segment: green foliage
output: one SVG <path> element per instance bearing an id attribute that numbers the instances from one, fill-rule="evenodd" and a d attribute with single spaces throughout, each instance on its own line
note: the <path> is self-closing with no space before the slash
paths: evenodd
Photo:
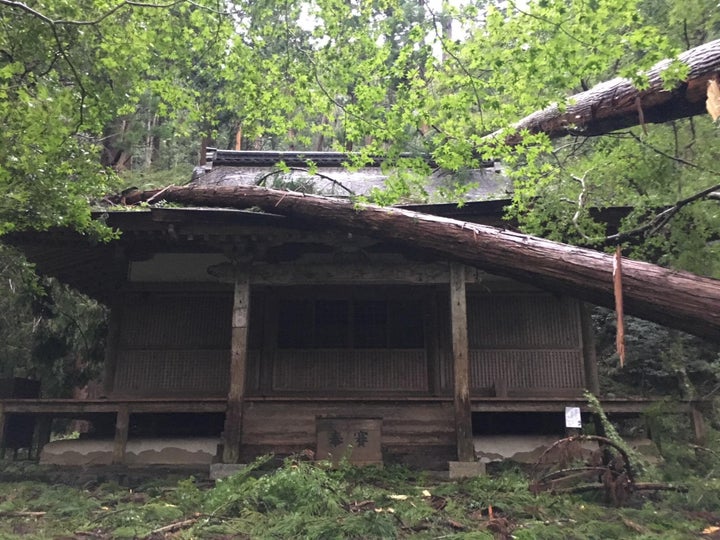
<path id="1" fill-rule="evenodd" d="M 641 475 L 647 471 L 649 465 L 646 459 L 640 454 L 630 447 L 620 435 L 615 427 L 609 420 L 603 409 L 599 399 L 589 391 L 585 391 L 584 396 L 588 403 L 588 407 L 601 422 L 604 432 L 604 436 L 614 443 L 618 447 L 628 456 L 634 475 Z"/>
<path id="2" fill-rule="evenodd" d="M 689 399 L 712 396 L 715 389 L 720 382 L 720 354 L 717 345 L 699 338 L 630 316 L 625 319 L 626 363 L 622 368 L 615 352 L 615 317 L 613 312 L 602 308 L 596 308 L 593 315 L 595 325 L 602 391 L 604 395 L 618 396 L 626 393 Z"/>
<path id="3" fill-rule="evenodd" d="M 338 512 L 345 501 L 341 483 L 333 479 L 322 466 L 317 466 L 304 462 L 292 463 L 287 460 L 283 467 L 271 474 L 266 474 L 255 480 L 249 485 L 243 485 L 243 503 L 255 511 L 265 513 L 276 511 L 282 512 L 304 514 L 311 516 L 332 515 Z"/>
<path id="4" fill-rule="evenodd" d="M 44 397 L 69 397 L 73 389 L 82 387 L 90 381 L 98 378 L 104 356 L 104 339 L 106 331 L 105 308 L 93 301 L 52 280 L 39 280 L 35 275 L 32 268 L 21 255 L 11 248 L 0 246 L 0 351 L 0 377 L 26 377 L 40 380 Z"/>
<path id="5" fill-rule="evenodd" d="M 20 227 L 44 228 L 65 224 L 107 238 L 99 222 L 90 221 L 88 206 L 124 181 L 142 187 L 184 181 L 188 176 L 161 172 L 183 170 L 195 163 L 202 143 L 234 148 L 239 133 L 243 148 L 353 149 L 359 152 L 355 167 L 372 155 L 384 154 L 396 170 L 385 192 L 371 195 L 379 203 L 428 200 L 421 180 L 427 175 L 427 166 L 397 161 L 401 152 L 430 153 L 439 165 L 454 170 L 475 166 L 479 156 L 503 158 L 516 182 L 515 208 L 528 230 L 575 241 L 573 211 L 561 200 L 576 200 L 577 187 L 571 177 L 592 168 L 587 208 L 619 204 L 626 194 L 642 209 L 669 202 L 667 185 L 659 186 L 656 197 L 634 196 L 631 181 L 652 183 L 655 171 L 642 172 L 643 163 L 634 163 L 629 149 L 622 161 L 623 174 L 614 174 L 606 167 L 612 158 L 601 144 L 568 163 L 552 158 L 552 147 L 543 135 L 526 136 L 522 144 L 511 149 L 484 136 L 551 102 L 563 103 L 568 93 L 618 74 L 644 82 L 637 74 L 661 58 L 717 34 L 718 7 L 704 0 L 695 0 L 683 8 L 660 0 L 599 0 L 591 3 L 561 0 L 536 0 L 522 4 L 474 2 L 432 8 L 431 4 L 397 0 L 379 2 L 297 1 L 280 3 L 265 1 L 219 3 L 214 0 L 182 1 L 165 6 L 127 5 L 115 10 L 104 0 L 77 3 L 38 1 L 28 11 L 12 3 L 0 14 L 0 115 L 4 128 L 0 141 L 0 233 Z M 664 76 L 667 83 L 683 78 L 685 67 L 672 62 Z M 715 224 L 706 213 L 690 218 L 693 226 L 705 221 L 702 231 L 712 231 Z M 678 249 L 670 263 L 698 267 L 683 255 L 691 250 Z M 601 235 L 586 219 L 582 231 L 589 236 Z M 458 198 L 468 186 L 459 185 L 451 197 Z M 679 247 L 688 238 L 677 237 L 671 243 Z M 606 185 L 606 197 L 594 195 Z"/>
<path id="6" fill-rule="evenodd" d="M 179 480 L 174 489 L 168 479 L 158 479 L 132 490 L 112 483 L 77 488 L 35 480 L 0 484 L 0 511 L 6 513 L 0 523 L 0 537 L 37 539 L 93 535 L 114 538 L 146 537 L 159 528 L 188 520 L 184 528 L 172 534 L 179 538 L 210 539 L 222 537 L 339 539 L 452 538 L 492 540 L 495 528 L 503 525 L 514 538 L 591 540 L 610 538 L 677 539 L 697 538 L 705 527 L 713 523 L 720 491 L 715 475 L 702 478 L 685 476 L 688 492 L 665 492 L 647 497 L 638 494 L 627 508 L 610 508 L 587 496 L 530 494 L 526 477 L 517 470 L 506 470 L 499 476 L 480 477 L 456 482 L 434 480 L 394 466 L 389 470 L 356 468 L 346 464 L 335 470 L 327 465 L 289 460 L 276 470 L 267 470 L 270 458 L 262 458 L 235 476 L 219 482 L 212 488 L 201 487 L 191 478 Z M 39 517 L 27 517 L 16 513 L 26 511 L 47 512 Z M 15 464 L 0 464 L 0 474 L 7 475 Z M 320 503 L 299 500 L 303 493 L 320 499 Z M 487 516 L 491 505 L 496 522 L 491 522 Z"/>
<path id="7" fill-rule="evenodd" d="M 178 481 L 176 490 L 171 493 L 170 500 L 175 505 L 187 516 L 201 508 L 204 497 L 203 492 L 198 488 L 194 476 Z"/>

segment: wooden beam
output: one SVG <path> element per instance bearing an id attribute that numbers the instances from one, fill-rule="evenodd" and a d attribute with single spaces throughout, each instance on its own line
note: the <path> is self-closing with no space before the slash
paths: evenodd
<path id="1" fill-rule="evenodd" d="M 399 263 L 362 263 L 306 265 L 274 265 L 254 266 L 252 273 L 252 283 L 280 285 L 311 284 L 326 284 L 330 283 L 347 284 L 415 284 L 448 283 L 449 277 L 447 264 Z"/>
<path id="2" fill-rule="evenodd" d="M 250 268 L 250 280 L 253 285 L 299 285 L 358 284 L 445 284 L 450 282 L 448 263 L 430 263 L 371 261 L 339 264 L 320 263 L 316 264 L 290 263 L 268 264 L 256 264 Z M 222 282 L 230 282 L 234 280 L 233 267 L 229 262 L 208 267 L 207 273 Z M 470 283 L 479 283 L 488 275 L 474 269 L 466 273 L 466 280 Z"/>
<path id="3" fill-rule="evenodd" d="M 78 417 L 95 414 L 115 414 L 119 406 L 127 405 L 131 413 L 180 413 L 225 412 L 227 405 L 227 398 L 202 398 L 198 399 L 156 398 L 157 399 L 105 400 L 39 399 L 7 399 L 1 401 L 6 413 L 37 414 L 51 414 L 55 416 Z"/>
<path id="4" fill-rule="evenodd" d="M 239 461 L 242 436 L 243 413 L 247 371 L 248 341 L 248 324 L 250 301 L 250 289 L 248 273 L 237 270 L 234 285 L 234 298 L 232 322 L 230 376 L 230 381 L 226 416 L 225 421 L 223 459 L 223 463 L 235 463 Z"/>
<path id="5" fill-rule="evenodd" d="M 130 414 L 213 412 L 226 412 L 228 398 L 211 398 L 183 400 L 164 398 L 154 399 L 116 400 L 26 399 L 0 399 L 0 406 L 4 411 L 6 417 L 10 414 L 44 414 L 59 417 L 77 418 L 93 414 L 115 414 L 120 406 L 127 405 Z M 579 406 L 584 413 L 590 411 L 585 399 L 578 397 L 567 398 L 551 397 L 514 397 L 506 399 L 475 396 L 471 401 L 473 412 L 563 412 L 566 406 Z M 454 399 L 450 396 L 386 395 L 364 395 L 326 396 L 272 396 L 260 395 L 246 396 L 245 401 L 256 403 L 271 402 L 291 404 L 308 402 L 335 403 L 386 403 L 400 406 L 404 403 L 449 403 Z M 602 409 L 611 414 L 639 414 L 659 404 L 662 400 L 611 398 L 601 400 Z M 690 401 L 666 404 L 673 413 L 690 413 Z M 704 407 L 706 402 L 692 402 Z"/>
<path id="6" fill-rule="evenodd" d="M 469 351 L 467 324 L 467 305 L 464 268 L 461 264 L 452 263 L 450 271 L 450 294 L 453 362 L 454 370 L 454 410 L 457 445 L 458 461 L 475 461 L 472 433 L 472 417 L 469 386 L 470 388 Z"/>
<path id="7" fill-rule="evenodd" d="M 581 329 L 583 349 L 584 372 L 586 381 L 586 389 L 596 396 L 600 395 L 600 387 L 597 362 L 595 337 L 593 324 L 590 312 L 591 306 L 582 302 L 579 306 L 581 322 Z"/>
<path id="8" fill-rule="evenodd" d="M 129 428 L 129 408 L 127 404 L 121 404 L 118 408 L 116 416 L 115 432 L 112 461 L 113 464 L 120 464 L 124 463 L 125 457 L 125 452 L 127 444 Z"/>

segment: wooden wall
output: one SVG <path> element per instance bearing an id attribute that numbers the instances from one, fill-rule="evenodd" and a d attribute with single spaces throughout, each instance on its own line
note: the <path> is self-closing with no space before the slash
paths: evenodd
<path id="1" fill-rule="evenodd" d="M 126 295 L 119 323 L 119 338 L 113 392 L 114 396 L 141 396 L 164 397 L 188 395 L 199 396 L 223 396 L 227 394 L 229 364 L 230 322 L 232 303 L 231 295 L 220 293 L 172 293 L 149 292 Z"/>
<path id="2" fill-rule="evenodd" d="M 273 389 L 280 392 L 297 391 L 315 391 L 335 393 L 339 391 L 379 391 L 388 392 L 407 391 L 426 392 L 428 387 L 428 375 L 424 349 L 396 350 L 364 349 L 357 350 L 339 349 L 329 350 L 276 350 L 273 373 Z"/>
<path id="3" fill-rule="evenodd" d="M 281 454 L 298 453 L 305 449 L 315 449 L 317 436 L 316 419 L 342 417 L 382 419 L 382 442 L 383 459 L 386 463 L 399 462 L 429 468 L 445 468 L 448 460 L 455 459 L 455 439 L 452 403 L 413 401 L 385 401 L 381 402 L 341 401 L 314 401 L 310 399 L 301 401 L 250 401 L 246 404 L 243 429 L 242 458 L 247 460 L 270 451 Z"/>
<path id="4" fill-rule="evenodd" d="M 259 289 L 251 301 L 250 352 L 248 362 L 247 395 L 308 395 L 312 393 L 333 396 L 371 392 L 381 395 L 449 395 L 452 388 L 452 363 L 450 351 L 448 295 L 443 286 L 415 289 L 426 297 L 425 349 L 277 349 L 272 342 L 273 303 L 264 301 L 266 289 Z M 125 296 L 120 323 L 113 396 L 223 396 L 227 394 L 232 299 L 230 292 L 145 292 Z M 575 300 L 542 293 L 512 292 L 470 292 L 468 296 L 468 331 L 470 346 L 471 392 L 474 396 L 514 395 L 521 396 L 577 396 L 585 386 L 579 306 Z"/>
<path id="5" fill-rule="evenodd" d="M 468 294 L 468 332 L 470 352 L 471 392 L 473 396 L 501 396 L 505 392 L 510 396 L 538 397 L 547 396 L 567 397 L 581 395 L 586 383 L 583 360 L 583 349 L 579 302 L 573 299 L 544 293 L 524 292 L 473 292 Z M 449 393 L 452 388 L 452 371 L 451 358 L 445 345 L 438 356 L 439 387 L 442 393 Z M 447 343 L 449 331 L 444 324 L 441 339 Z M 443 310 L 440 320 L 447 319 Z"/>

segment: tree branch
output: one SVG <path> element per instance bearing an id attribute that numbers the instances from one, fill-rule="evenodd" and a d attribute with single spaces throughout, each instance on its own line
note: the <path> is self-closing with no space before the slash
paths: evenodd
<path id="1" fill-rule="evenodd" d="M 327 180 L 347 192 L 350 196 L 354 196 L 357 194 L 335 179 L 322 173 L 316 171 L 311 173 L 310 169 L 298 167 L 288 167 L 289 170 L 299 172 L 303 172 Z M 283 169 L 275 169 L 259 177 L 254 184 L 257 186 L 265 187 L 265 180 L 274 175 L 284 172 Z"/>
<path id="2" fill-rule="evenodd" d="M 80 92 L 79 114 L 78 121 L 73 132 L 77 133 L 84 122 L 84 106 L 87 93 L 79 73 L 67 53 L 58 33 L 58 28 L 56 24 L 50 24 L 51 28 L 56 45 L 57 45 L 59 54 L 63 59 L 70 69 L 79 88 Z"/>
<path id="3" fill-rule="evenodd" d="M 371 204 L 358 205 L 356 201 L 302 194 L 242 185 L 229 187 L 192 185 L 168 189 L 163 196 L 167 201 L 209 207 L 249 208 L 254 206 L 300 221 L 309 220 L 318 227 L 331 227 L 335 230 L 364 234 L 383 241 L 398 242 L 435 254 L 440 258 L 464 263 L 495 274 L 500 274 L 549 290 L 569 294 L 598 305 L 613 306 L 612 257 L 596 251 L 562 244 L 501 229 L 395 208 L 384 208 Z M 720 299 L 720 281 L 681 271 L 667 269 L 656 265 L 623 259 L 626 313 L 720 341 L 720 313 L 716 308 Z M 145 200 L 157 192 L 146 192 L 134 197 L 135 202 Z"/>
<path id="4" fill-rule="evenodd" d="M 573 224 L 580 235 L 587 241 L 592 241 L 592 238 L 586 235 L 580 226 L 579 219 L 585 206 L 587 195 L 587 191 L 586 178 L 590 171 L 590 169 L 584 173 L 582 177 L 572 176 L 573 180 L 577 181 L 581 185 L 581 190 L 577 202 L 577 209 L 572 219 Z"/>
<path id="5" fill-rule="evenodd" d="M 509 144 L 516 144 L 522 140 L 520 133 L 524 130 L 534 133 L 542 132 L 553 138 L 571 134 L 590 136 L 603 135 L 619 129 L 637 125 L 640 119 L 638 113 L 638 97 L 645 123 L 660 123 L 704 113 L 708 80 L 715 76 L 720 69 L 720 40 L 715 40 L 681 53 L 673 60 L 667 59 L 657 63 L 644 73 L 649 83 L 648 88 L 638 89 L 630 79 L 616 78 L 596 85 L 589 90 L 567 97 L 564 107 L 554 105 L 535 112 L 513 124 L 509 130 L 499 130 L 486 136 L 486 140 L 504 139 Z M 689 71 L 687 77 L 669 89 L 665 87 L 664 73 L 674 60 L 685 65 Z"/>
<path id="6" fill-rule="evenodd" d="M 636 228 L 626 232 L 620 233 L 606 237 L 604 241 L 616 243 L 627 241 L 635 237 L 652 235 L 664 226 L 684 207 L 703 198 L 710 197 L 712 193 L 720 190 L 720 184 L 715 184 L 696 193 L 678 202 L 674 205 L 666 209 L 644 224 Z"/>
<path id="7" fill-rule="evenodd" d="M 551 20 L 533 13 L 520 9 L 514 1 L 510 0 L 507 2 L 514 10 L 526 16 L 545 23 L 554 27 L 572 40 L 586 47 L 590 50 L 593 49 L 592 44 L 580 39 L 566 30 L 561 23 L 552 22 Z"/>
<path id="8" fill-rule="evenodd" d="M 58 50 L 58 56 L 62 58 L 69 68 L 80 91 L 79 118 L 74 132 L 78 133 L 84 121 L 84 108 L 87 92 L 80 74 L 70 58 L 59 34 L 59 28 L 65 26 L 95 26 L 117 13 L 124 8 L 140 8 L 165 9 L 186 3 L 202 10 L 218 14 L 227 14 L 225 13 L 202 5 L 193 0 L 176 0 L 165 3 L 154 3 L 131 0 L 124 0 L 106 11 L 94 19 L 84 20 L 76 20 L 54 19 L 22 2 L 15 0 L 0 0 L 0 5 L 7 6 L 24 12 L 46 24 L 50 27 Z"/>
<path id="9" fill-rule="evenodd" d="M 130 0 L 125 0 L 111 8 L 94 19 L 88 20 L 73 20 L 53 19 L 22 2 L 13 0 L 0 0 L 0 5 L 4 5 L 21 10 L 46 23 L 52 26 L 59 26 L 63 25 L 74 26 L 86 26 L 97 25 L 113 15 L 122 9 L 127 7 L 140 8 L 163 9 L 170 8 L 185 3 L 189 4 L 199 9 L 213 13 L 226 16 L 227 12 L 214 9 L 200 4 L 192 0 L 176 0 L 166 3 L 155 3 L 141 2 Z"/>
<path id="10" fill-rule="evenodd" d="M 676 156 L 667 153 L 644 140 L 631 131 L 627 131 L 628 134 L 639 143 L 645 146 L 654 152 L 662 156 L 687 166 L 706 172 L 710 173 L 716 176 L 720 176 L 720 172 L 710 169 Z"/>
<path id="11" fill-rule="evenodd" d="M 480 118 L 481 128 L 484 124 L 482 101 L 475 81 L 476 77 L 471 75 L 464 63 L 449 49 L 443 36 L 442 32 L 438 32 L 437 27 L 438 23 L 436 15 L 434 11 L 427 2 L 423 1 L 423 6 L 430 14 L 432 18 L 433 30 L 439 42 L 444 53 L 453 59 L 462 72 L 467 76 L 474 95 Z M 492 70 L 482 70 L 487 73 Z"/>

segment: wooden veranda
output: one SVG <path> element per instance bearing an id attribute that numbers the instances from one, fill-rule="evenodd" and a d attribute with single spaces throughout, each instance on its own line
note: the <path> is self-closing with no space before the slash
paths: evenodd
<path id="1" fill-rule="evenodd" d="M 164 413 L 226 413 L 228 409 L 227 398 L 171 399 L 167 398 L 117 400 L 105 399 L 82 400 L 64 399 L 0 399 L 0 435 L 5 433 L 4 426 L 11 415 L 35 419 L 36 430 L 35 443 L 39 450 L 49 440 L 50 432 L 49 427 L 53 419 L 62 418 L 93 420 L 100 416 L 111 416 L 115 425 L 115 433 L 113 447 L 113 464 L 123 464 L 128 437 L 131 416 Z M 474 413 L 550 413 L 563 414 L 565 407 L 579 407 L 583 413 L 593 413 L 584 399 L 545 398 L 475 398 L 470 400 L 470 410 Z M 689 414 L 696 438 L 700 442 L 705 436 L 705 426 L 700 411 L 701 403 L 690 401 L 669 402 L 656 399 L 605 398 L 601 401 L 602 409 L 611 417 L 634 417 L 639 416 L 662 403 L 663 410 L 675 414 Z M 390 406 L 401 406 L 409 401 L 418 404 L 434 404 L 443 403 L 451 407 L 453 399 L 449 397 L 408 397 L 401 400 L 367 397 L 322 398 L 316 397 L 261 397 L 255 396 L 244 399 L 249 406 L 255 403 L 272 403 L 282 407 L 292 407 L 299 404 L 314 404 L 331 407 L 357 403 L 379 403 Z M 4 438 L 0 437 L 0 450 L 5 450 Z"/>

